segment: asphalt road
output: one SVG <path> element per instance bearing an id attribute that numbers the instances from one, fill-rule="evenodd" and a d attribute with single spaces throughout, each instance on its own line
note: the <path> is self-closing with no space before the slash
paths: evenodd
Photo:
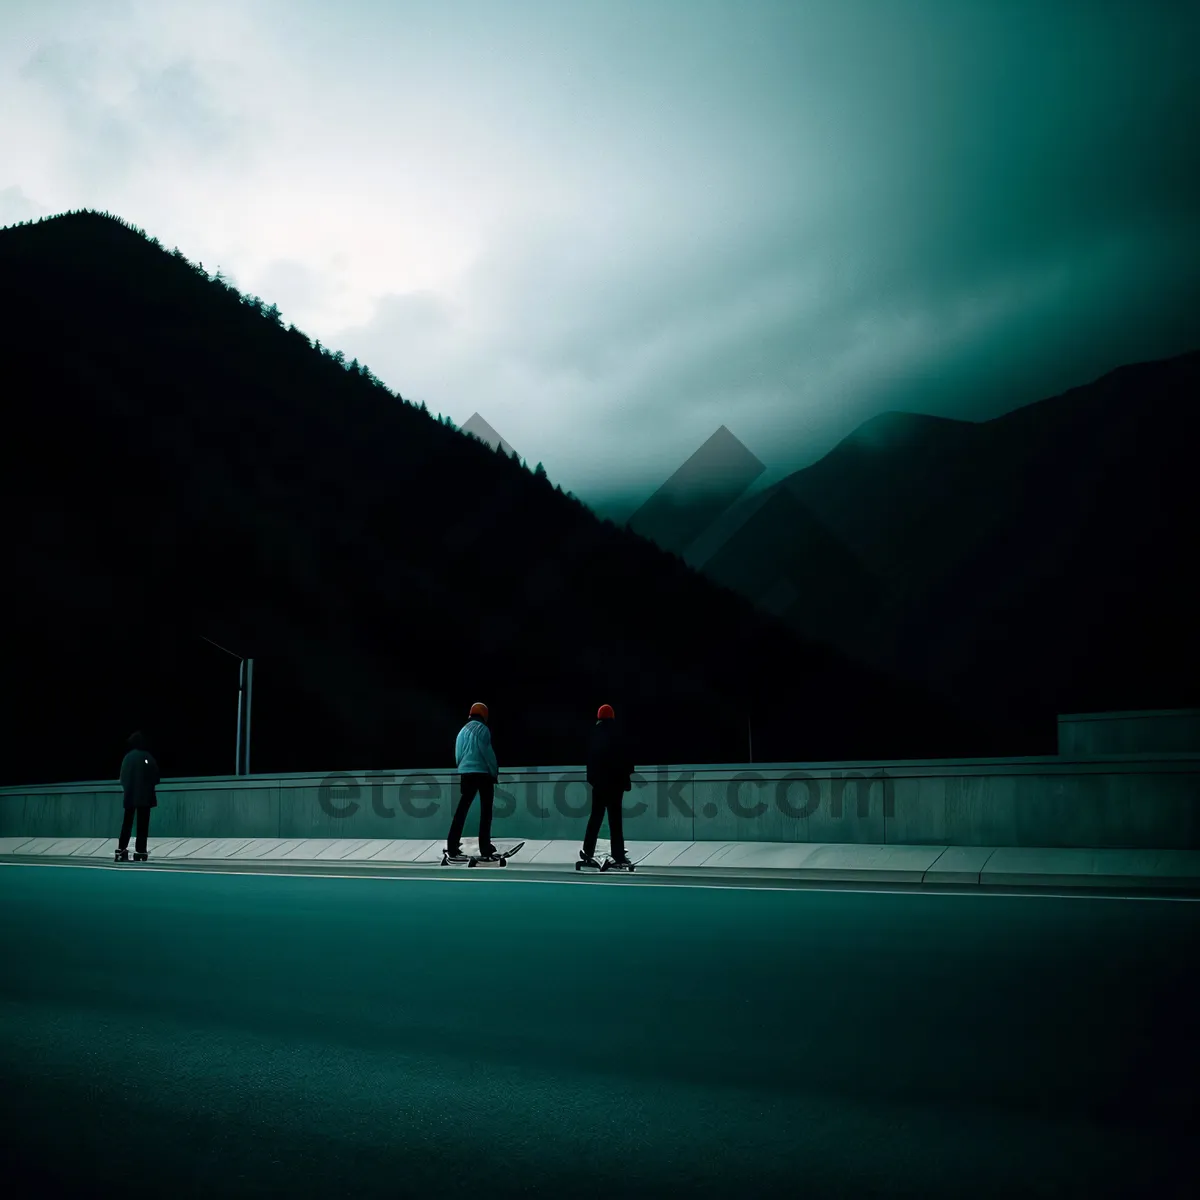
<path id="1" fill-rule="evenodd" d="M 174 872 L 155 869 L 0 865 L 0 1115 L 8 1194 L 381 1196 L 948 1196 L 1199 1195 L 1192 1108 L 1200 1060 L 1197 1015 L 1200 903 L 1160 900 L 640 886 L 627 877 L 555 884 L 464 873 L 452 881 Z"/>

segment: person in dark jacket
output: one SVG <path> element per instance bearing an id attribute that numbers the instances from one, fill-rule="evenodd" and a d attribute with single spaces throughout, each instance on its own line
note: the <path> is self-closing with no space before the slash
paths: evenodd
<path id="1" fill-rule="evenodd" d="M 615 722 L 614 709 L 605 703 L 599 708 L 590 739 L 587 762 L 587 780 L 592 790 L 592 806 L 579 859 L 586 865 L 597 868 L 599 864 L 594 857 L 595 846 L 602 822 L 607 814 L 610 837 L 610 858 L 614 866 L 628 866 L 622 827 L 622 807 L 624 793 L 632 789 L 632 775 L 635 770 L 625 737 Z"/>
<path id="2" fill-rule="evenodd" d="M 456 767 L 460 775 L 460 797 L 448 835 L 442 863 L 467 861 L 468 857 L 462 853 L 461 840 L 467 814 L 477 793 L 480 801 L 479 854 L 486 858 L 494 857 L 496 849 L 490 838 L 495 785 L 498 781 L 498 763 L 488 726 L 488 710 L 485 704 L 478 702 L 471 706 L 468 721 L 456 738 Z"/>
<path id="3" fill-rule="evenodd" d="M 157 805 L 156 787 L 160 777 L 158 764 L 150 751 L 150 739 L 140 731 L 132 734 L 128 740 L 129 749 L 121 763 L 120 780 L 124 795 L 124 816 L 115 861 L 129 862 L 128 845 L 136 814 L 137 828 L 134 861 L 146 861 L 148 857 L 147 843 L 149 827 L 150 810 Z"/>

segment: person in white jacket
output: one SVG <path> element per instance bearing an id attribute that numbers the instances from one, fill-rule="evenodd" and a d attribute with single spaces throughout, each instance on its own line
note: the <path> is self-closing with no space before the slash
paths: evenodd
<path id="1" fill-rule="evenodd" d="M 461 849 L 461 840 L 468 811 L 477 793 L 480 801 L 479 852 L 484 857 L 495 854 L 496 850 L 490 839 L 495 786 L 498 780 L 498 764 L 487 722 L 488 710 L 486 704 L 476 703 L 471 706 L 468 722 L 460 731 L 456 740 L 456 767 L 460 775 L 460 797 L 447 840 L 446 855 L 454 861 L 466 861 Z"/>

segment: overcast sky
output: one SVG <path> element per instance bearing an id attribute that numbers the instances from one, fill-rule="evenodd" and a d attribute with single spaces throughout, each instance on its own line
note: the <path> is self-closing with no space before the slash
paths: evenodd
<path id="1" fill-rule="evenodd" d="M 1121 363 L 1200 348 L 1200 93 L 1194 55 L 1200 40 L 1200 5 L 1180 0 L 478 0 L 203 0 L 0 0 L 0 225 L 82 206 L 110 210 L 282 308 L 284 320 L 363 361 L 393 388 L 462 424 L 477 409 L 522 455 L 587 500 L 614 489 L 647 494 L 723 422 L 769 466 L 764 483 L 809 461 L 868 417 L 891 407 L 978 419 L 1084 382 Z"/>

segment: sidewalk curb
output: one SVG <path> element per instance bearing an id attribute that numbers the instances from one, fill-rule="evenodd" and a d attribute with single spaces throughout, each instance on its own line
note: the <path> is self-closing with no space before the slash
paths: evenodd
<path id="1" fill-rule="evenodd" d="M 1200 895 L 1200 876 L 998 871 L 981 874 L 887 869 L 819 868 L 709 867 L 699 865 L 682 867 L 656 866 L 638 868 L 637 879 L 716 881 L 752 880 L 761 883 L 889 885 L 930 893 L 966 889 L 980 893 L 1017 891 L 1134 892 Z M 477 878 L 536 876 L 543 878 L 597 878 L 595 870 L 580 877 L 571 864 L 510 864 L 502 871 L 490 868 L 473 872 L 461 867 L 442 868 L 440 861 L 400 862 L 372 862 L 326 859 L 206 857 L 152 858 L 145 867 L 185 872 L 222 870 L 231 874 L 257 872 L 268 873 L 294 871 L 320 877 L 352 874 L 367 878 L 387 873 L 418 876 L 449 871 Z M 142 863 L 117 864 L 106 854 L 49 855 L 44 853 L 18 854 L 0 852 L 0 864 L 104 867 L 136 874 Z M 622 872 L 603 876 L 615 880 L 630 878 Z"/>

